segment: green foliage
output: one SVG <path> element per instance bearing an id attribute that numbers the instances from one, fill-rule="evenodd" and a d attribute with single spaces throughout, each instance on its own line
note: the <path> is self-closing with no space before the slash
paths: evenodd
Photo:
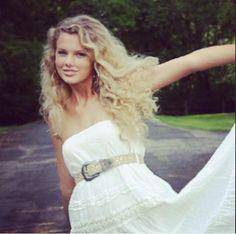
<path id="1" fill-rule="evenodd" d="M 213 114 L 197 115 L 181 116 L 175 117 L 177 116 L 168 116 L 162 115 L 155 117 L 158 119 L 162 122 L 170 125 L 175 127 L 188 128 L 219 131 L 227 131 L 231 129 L 234 123 L 235 118 L 235 114 L 231 113 L 222 113 L 220 114 Z"/>
<path id="2" fill-rule="evenodd" d="M 47 29 L 65 17 L 80 14 L 88 14 L 101 20 L 126 46 L 129 51 L 159 57 L 161 62 L 180 56 L 202 47 L 216 44 L 231 43 L 235 41 L 233 31 L 235 27 L 234 14 L 234 4 L 232 0 L 219 1 L 213 0 L 193 0 L 189 1 L 183 0 L 148 0 L 73 0 L 69 1 L 59 0 L 55 1 L 47 0 L 42 1 L 32 0 L 9 0 L 0 2 L 0 15 L 1 19 L 0 32 L 0 104 L 1 108 L 0 119 L 0 124 L 7 124 L 22 123 L 38 118 L 39 74 L 39 66 L 42 50 L 42 45 L 45 41 Z M 223 68 L 219 68 L 193 75 L 188 79 L 184 79 L 158 92 L 160 108 L 161 113 L 181 114 L 192 113 L 202 113 L 226 111 L 232 111 L 234 107 L 234 93 L 235 71 L 234 66 L 226 66 Z"/>
<path id="3" fill-rule="evenodd" d="M 15 130 L 17 127 L 16 125 L 13 125 L 9 126 L 5 126 L 1 127 L 0 125 L 0 136 Z"/>
<path id="4" fill-rule="evenodd" d="M 229 43 L 233 43 L 233 28 L 235 28 L 235 24 L 233 19 L 234 11 L 233 1 L 228 0 L 224 1 L 204 1 L 195 0 L 193 1 L 167 1 L 166 5 L 171 3 L 173 11 L 171 17 L 173 17 L 172 24 L 168 23 L 171 26 L 166 25 L 166 31 L 168 40 L 167 44 L 174 46 L 168 50 L 163 52 L 161 55 L 168 59 L 185 54 L 199 48 L 209 46 L 216 44 Z M 161 113 L 170 114 L 209 113 L 229 111 L 234 111 L 234 98 L 232 94 L 234 89 L 235 73 L 234 69 L 231 65 L 231 69 L 221 68 L 212 69 L 209 71 L 198 73 L 190 76 L 190 79 L 184 79 L 170 86 L 165 88 L 155 95 L 160 97 L 159 103 L 161 107 L 160 109 Z M 229 79 L 234 82 L 228 82 Z M 173 52 L 170 55 L 169 51 Z"/>
<path id="5" fill-rule="evenodd" d="M 6 43 L 4 49 L 0 52 L 1 69 L 1 73 L 4 74 L 0 79 L 1 80 L 0 87 L 1 93 L 0 104 L 1 108 L 0 123 L 3 124 L 13 124 L 11 123 L 19 124 L 27 122 L 37 118 L 39 105 L 38 106 L 39 87 L 38 83 L 39 79 L 39 62 L 41 51 L 41 44 L 36 41 L 30 41 L 11 40 Z"/>

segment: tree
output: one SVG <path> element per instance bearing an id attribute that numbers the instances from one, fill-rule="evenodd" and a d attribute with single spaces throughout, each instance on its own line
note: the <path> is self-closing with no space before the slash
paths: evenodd
<path id="1" fill-rule="evenodd" d="M 213 0 L 194 0 L 190 1 L 182 0 L 148 0 L 73 0 L 69 1 L 59 0 L 55 1 L 47 0 L 42 1 L 32 0 L 1 0 L 0 5 L 0 15 L 1 19 L 0 32 L 0 83 L 0 104 L 1 108 L 0 119 L 0 124 L 23 123 L 38 118 L 39 74 L 39 67 L 42 51 L 42 47 L 45 42 L 47 29 L 65 17 L 77 14 L 88 14 L 101 20 L 126 46 L 131 53 L 145 54 L 159 57 L 161 62 L 177 57 L 197 49 L 215 44 L 232 43 L 234 34 L 232 33 L 235 26 L 234 17 L 234 4 L 232 0 L 219 1 Z M 192 76 L 188 79 L 184 79 L 158 92 L 161 113 L 177 114 L 228 111 L 234 110 L 234 104 L 232 92 L 234 88 L 234 67 L 229 66 L 225 68 L 213 69 L 207 72 L 202 72 Z"/>

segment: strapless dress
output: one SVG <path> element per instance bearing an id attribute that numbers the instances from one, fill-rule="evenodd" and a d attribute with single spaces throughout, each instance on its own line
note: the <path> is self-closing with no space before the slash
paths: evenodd
<path id="1" fill-rule="evenodd" d="M 154 174 L 145 164 L 133 163 L 122 165 L 102 173 L 96 178 L 91 181 L 82 181 L 76 184 L 72 193 L 69 204 L 69 215 L 71 227 L 71 233 L 234 233 L 235 198 L 234 193 L 235 147 L 234 126 L 230 132 L 205 166 L 179 193 L 175 192 L 167 182 Z M 129 142 L 123 141 L 120 137 L 120 129 L 110 120 L 105 120 L 95 124 L 84 130 L 72 136 L 65 141 L 62 148 L 65 163 L 72 177 L 75 177 L 81 165 L 90 161 L 113 157 L 119 155 L 134 153 L 144 157 L 145 153 L 145 148 L 143 143 L 136 141 Z"/>

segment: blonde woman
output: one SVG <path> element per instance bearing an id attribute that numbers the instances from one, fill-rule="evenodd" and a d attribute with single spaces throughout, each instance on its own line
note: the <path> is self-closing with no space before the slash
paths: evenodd
<path id="1" fill-rule="evenodd" d="M 71 233 L 101 232 L 134 233 L 195 233 L 218 232 L 233 232 L 234 228 L 233 191 L 233 133 L 231 132 L 207 164 L 200 172 L 180 193 L 176 193 L 167 182 L 153 174 L 143 162 L 145 149 L 143 143 L 146 127 L 143 120 L 151 116 L 156 104 L 151 97 L 153 91 L 168 85 L 192 73 L 234 62 L 234 45 L 216 46 L 202 49 L 159 65 L 157 58 L 129 55 L 122 43 L 109 32 L 98 20 L 85 15 L 81 15 L 63 20 L 55 27 L 48 29 L 48 41 L 45 48 L 41 66 L 42 74 L 41 110 L 45 119 L 49 125 L 56 153 L 57 165 L 64 208 L 71 224 Z"/>

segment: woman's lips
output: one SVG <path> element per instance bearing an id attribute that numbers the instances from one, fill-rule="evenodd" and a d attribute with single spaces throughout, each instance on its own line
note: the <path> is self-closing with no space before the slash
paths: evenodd
<path id="1" fill-rule="evenodd" d="M 76 74 L 78 72 L 74 70 L 63 70 L 63 73 L 67 76 L 72 76 Z"/>

